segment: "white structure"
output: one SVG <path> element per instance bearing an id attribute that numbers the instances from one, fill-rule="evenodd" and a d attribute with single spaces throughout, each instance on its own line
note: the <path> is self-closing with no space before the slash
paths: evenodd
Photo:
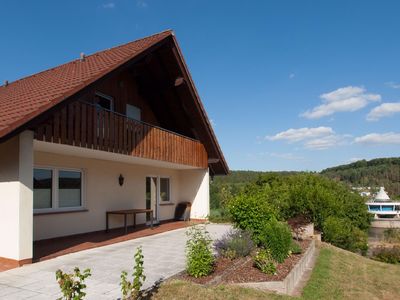
<path id="1" fill-rule="evenodd" d="M 373 200 L 366 203 L 369 212 L 374 215 L 374 219 L 387 219 L 400 218 L 400 202 L 395 202 L 390 200 L 390 198 L 385 191 L 383 186 L 379 191 Z"/>
<path id="2" fill-rule="evenodd" d="M 113 212 L 109 219 L 110 228 L 122 227 L 125 222 L 130 225 L 132 221 L 114 213 L 121 211 L 142 210 L 135 223 L 143 224 L 150 219 L 151 209 L 156 221 L 174 220 L 177 204 L 184 202 L 192 207 L 190 217 L 194 219 L 206 219 L 209 214 L 209 176 L 226 175 L 229 169 L 184 61 L 173 32 L 166 31 L 161 33 L 91 55 L 16 81 L 0 87 L 0 264 L 5 261 L 16 266 L 31 262 L 33 255 L 33 241 L 102 230 L 106 229 L 106 212 Z"/>

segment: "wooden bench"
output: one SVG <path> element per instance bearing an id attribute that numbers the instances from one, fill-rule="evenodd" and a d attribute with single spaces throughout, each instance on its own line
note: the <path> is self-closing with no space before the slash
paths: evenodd
<path id="1" fill-rule="evenodd" d="M 110 231 L 109 230 L 109 215 L 124 215 L 124 222 L 125 234 L 127 234 L 127 216 L 129 215 L 133 215 L 133 226 L 135 229 L 136 225 L 136 214 L 145 213 L 150 213 L 150 219 L 151 229 L 153 229 L 153 210 L 151 209 L 130 209 L 126 210 L 122 210 L 108 211 L 106 213 L 106 232 Z"/>

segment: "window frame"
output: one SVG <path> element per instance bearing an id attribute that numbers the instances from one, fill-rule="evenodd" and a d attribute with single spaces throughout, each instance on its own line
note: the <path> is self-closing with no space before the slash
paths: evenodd
<path id="1" fill-rule="evenodd" d="M 142 109 L 139 107 L 135 105 L 128 103 L 126 103 L 125 112 L 126 117 L 131 120 L 142 122 Z M 128 108 L 129 106 L 133 107 L 135 110 L 136 108 L 139 114 L 139 119 L 128 116 Z"/>
<path id="2" fill-rule="evenodd" d="M 85 192 L 86 173 L 84 169 L 65 167 L 60 167 L 41 165 L 34 165 L 34 169 L 38 169 L 51 170 L 53 175 L 52 180 L 52 207 L 50 208 L 33 209 L 34 214 L 46 213 L 59 212 L 63 212 L 78 211 L 86 209 Z M 80 172 L 81 176 L 81 205 L 73 207 L 59 207 L 59 171 L 65 171 Z"/>
<path id="3" fill-rule="evenodd" d="M 169 176 L 158 176 L 159 189 L 159 193 L 160 201 L 159 201 L 161 205 L 164 204 L 171 203 L 171 177 Z M 161 179 L 168 179 L 168 200 L 166 201 L 162 200 L 161 195 Z"/>
<path id="4" fill-rule="evenodd" d="M 146 184 L 146 178 L 149 177 L 153 177 L 157 178 L 157 204 L 158 206 L 167 205 L 173 203 L 171 200 L 172 198 L 172 188 L 171 190 L 172 184 L 172 177 L 170 176 L 163 176 L 151 174 L 147 174 L 144 178 L 145 178 L 145 186 Z M 161 178 L 169 179 L 169 200 L 167 201 L 162 201 L 161 196 Z M 145 190 L 146 192 L 146 187 Z"/>
<path id="5" fill-rule="evenodd" d="M 110 103 L 110 110 L 108 111 L 114 112 L 114 98 L 111 96 L 101 92 L 97 91 L 95 91 L 95 96 L 100 97 L 109 101 Z M 107 110 L 109 109 L 107 109 L 102 107 L 102 109 Z M 97 104 L 98 103 L 95 103 L 96 107 L 98 107 Z"/>

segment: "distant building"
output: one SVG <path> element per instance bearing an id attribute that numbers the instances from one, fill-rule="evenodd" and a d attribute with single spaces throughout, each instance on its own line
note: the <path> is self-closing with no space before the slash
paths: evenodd
<path id="1" fill-rule="evenodd" d="M 366 202 L 366 204 L 368 207 L 368 211 L 373 214 L 375 219 L 395 219 L 393 218 L 400 219 L 400 202 L 396 202 L 392 201 L 382 186 L 379 191 L 373 200 Z"/>

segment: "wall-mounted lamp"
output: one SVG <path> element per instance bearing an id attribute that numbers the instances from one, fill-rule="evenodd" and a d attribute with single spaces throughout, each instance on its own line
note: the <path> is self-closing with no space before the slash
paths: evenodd
<path id="1" fill-rule="evenodd" d="M 122 174 L 120 174 L 118 180 L 120 186 L 122 186 L 124 182 L 124 178 Z"/>

